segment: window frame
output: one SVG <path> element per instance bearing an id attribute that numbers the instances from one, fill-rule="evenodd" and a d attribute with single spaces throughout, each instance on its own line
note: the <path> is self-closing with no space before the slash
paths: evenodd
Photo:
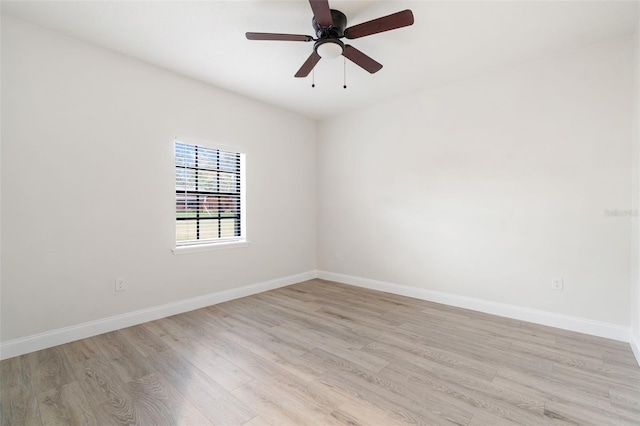
<path id="1" fill-rule="evenodd" d="M 174 210 L 173 227 L 173 254 L 179 254 L 242 247 L 248 246 L 246 220 L 246 153 L 237 147 L 222 145 L 204 141 L 181 137 L 177 137 L 172 141 L 173 173 L 173 194 L 172 194 Z M 239 217 L 240 221 L 239 228 L 240 235 L 236 237 L 231 237 L 212 239 L 208 239 L 200 241 L 196 240 L 188 241 L 181 243 L 177 240 L 177 225 L 178 223 L 176 205 L 176 198 L 179 193 L 187 194 L 188 190 L 178 190 L 177 181 L 178 158 L 176 155 L 176 144 L 179 143 L 213 150 L 220 151 L 232 153 L 238 155 L 239 167 L 238 179 L 239 195 Z M 195 189 L 192 194 L 198 191 Z"/>

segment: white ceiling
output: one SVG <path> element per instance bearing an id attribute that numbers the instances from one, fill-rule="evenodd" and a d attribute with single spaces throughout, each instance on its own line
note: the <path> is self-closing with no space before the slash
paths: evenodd
<path id="1" fill-rule="evenodd" d="M 245 31 L 303 34 L 315 35 L 311 26 L 311 8 L 306 0 L 274 1 L 233 1 L 3 1 L 1 12 L 249 97 L 315 118 L 322 118 L 420 89 L 433 88 L 477 74 L 539 58 L 632 33 L 638 21 L 638 1 L 399 1 L 360 1 L 330 0 L 331 7 L 346 13 L 349 26 L 405 9 L 412 9 L 416 20 L 413 26 L 350 41 L 352 45 L 384 65 L 382 70 L 372 76 L 347 60 L 347 90 L 343 89 L 343 60 L 323 60 L 315 68 L 316 87 L 311 89 L 311 78 L 297 79 L 292 77 L 311 52 L 314 44 L 301 42 L 247 41 L 244 35 Z"/>

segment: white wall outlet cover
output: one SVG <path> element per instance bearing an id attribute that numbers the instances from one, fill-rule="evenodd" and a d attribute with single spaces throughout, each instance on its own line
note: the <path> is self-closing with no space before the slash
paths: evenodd
<path id="1" fill-rule="evenodd" d="M 115 291 L 118 292 L 124 291 L 126 290 L 126 286 L 125 281 L 123 278 L 117 278 L 115 281 Z"/>
<path id="2" fill-rule="evenodd" d="M 552 284 L 551 288 L 554 290 L 563 290 L 563 279 L 558 277 L 554 277 L 553 279 L 552 277 Z"/>

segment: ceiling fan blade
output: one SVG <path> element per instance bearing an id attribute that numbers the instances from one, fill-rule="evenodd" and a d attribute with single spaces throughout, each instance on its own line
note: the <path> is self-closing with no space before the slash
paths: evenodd
<path id="1" fill-rule="evenodd" d="M 406 10 L 359 24 L 345 29 L 344 34 L 347 39 L 355 39 L 366 36 L 387 31 L 412 25 L 414 22 L 413 14 L 411 10 Z"/>
<path id="2" fill-rule="evenodd" d="M 247 32 L 245 37 L 249 40 L 265 40 L 288 41 L 302 41 L 304 42 L 313 41 L 313 37 L 306 35 L 283 34 L 273 33 L 265 33 Z"/>
<path id="3" fill-rule="evenodd" d="M 306 77 L 311 72 L 314 67 L 319 61 L 322 58 L 314 51 L 307 59 L 295 75 L 295 77 Z"/>
<path id="4" fill-rule="evenodd" d="M 327 27 L 333 25 L 333 21 L 330 8 L 327 0 L 309 0 L 310 5 L 312 9 L 315 19 L 318 24 L 323 27 Z"/>
<path id="5" fill-rule="evenodd" d="M 342 55 L 356 64 L 370 73 L 374 73 L 380 70 L 383 66 L 379 63 L 374 60 L 357 49 L 349 45 L 345 45 Z"/>

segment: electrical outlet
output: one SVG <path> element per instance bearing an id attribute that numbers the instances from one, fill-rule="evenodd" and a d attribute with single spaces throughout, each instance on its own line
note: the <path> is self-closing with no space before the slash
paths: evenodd
<path id="1" fill-rule="evenodd" d="M 552 279 L 551 288 L 552 290 L 561 291 L 563 290 L 563 279 L 558 277 L 553 277 Z"/>
<path id="2" fill-rule="evenodd" d="M 117 292 L 121 292 L 126 290 L 126 286 L 124 278 L 116 278 L 115 283 L 115 291 Z"/>

